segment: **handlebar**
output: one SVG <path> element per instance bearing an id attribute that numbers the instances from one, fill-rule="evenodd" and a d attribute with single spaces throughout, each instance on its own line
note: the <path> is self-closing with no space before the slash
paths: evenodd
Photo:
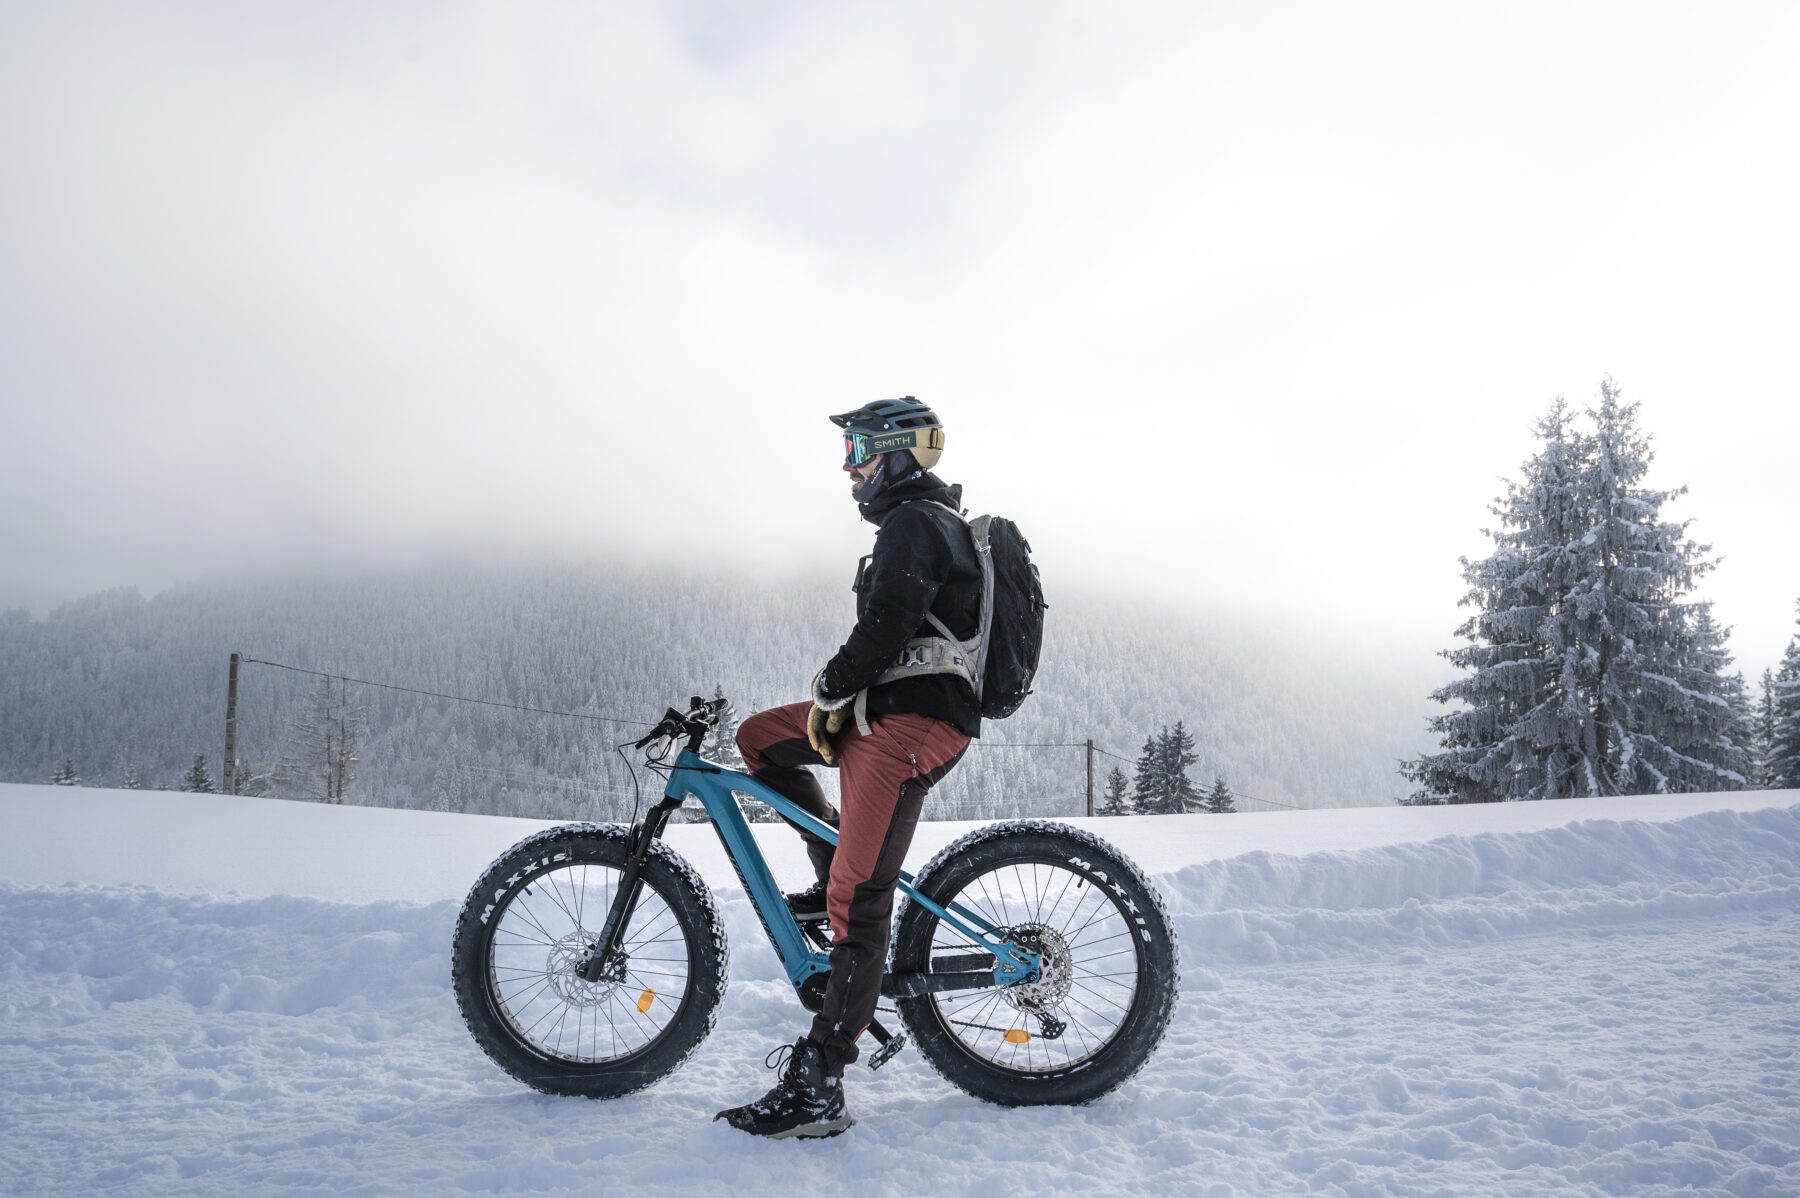
<path id="1" fill-rule="evenodd" d="M 727 699 L 706 700 L 699 696 L 692 696 L 689 701 L 688 710 L 684 712 L 671 707 L 667 710 L 659 723 L 647 734 L 635 743 L 634 747 L 642 749 L 660 737 L 666 736 L 672 738 L 686 737 L 688 751 L 697 752 L 706 732 L 714 726 L 720 714 L 728 704 Z"/>

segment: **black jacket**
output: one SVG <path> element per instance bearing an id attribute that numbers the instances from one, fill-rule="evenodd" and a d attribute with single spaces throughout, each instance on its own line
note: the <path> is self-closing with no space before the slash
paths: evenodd
<path id="1" fill-rule="evenodd" d="M 890 486 L 861 508 L 863 517 L 878 526 L 873 552 L 860 563 L 856 583 L 858 620 L 845 643 L 826 665 L 818 687 L 827 700 L 841 699 L 867 687 L 898 658 L 909 639 L 941 635 L 924 619 L 930 611 L 961 639 L 973 638 L 979 627 L 982 575 L 970 532 L 962 520 L 935 504 L 961 511 L 961 486 L 947 485 L 927 471 Z M 914 713 L 945 720 L 973 738 L 980 733 L 980 712 L 970 683 L 956 675 L 943 674 L 901 679 L 868 690 L 868 715 Z"/>

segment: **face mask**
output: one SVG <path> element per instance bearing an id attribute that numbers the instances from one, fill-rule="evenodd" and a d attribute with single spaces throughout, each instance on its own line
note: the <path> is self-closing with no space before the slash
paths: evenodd
<path id="1" fill-rule="evenodd" d="M 858 504 L 865 504 L 872 501 L 879 493 L 886 482 L 893 460 L 899 454 L 886 454 L 880 456 L 876 470 L 865 483 L 852 489 L 852 497 Z"/>

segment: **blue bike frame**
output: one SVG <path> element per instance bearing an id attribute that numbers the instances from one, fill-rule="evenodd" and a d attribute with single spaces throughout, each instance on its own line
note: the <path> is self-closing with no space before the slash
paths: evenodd
<path id="1" fill-rule="evenodd" d="M 830 971 L 827 954 L 810 949 L 732 793 L 745 793 L 764 803 L 793 824 L 835 845 L 838 831 L 749 775 L 723 768 L 684 748 L 671 766 L 664 795 L 673 804 L 692 796 L 704 807 L 718 831 L 730 859 L 793 985 L 798 987 L 810 977 Z M 902 870 L 898 889 L 975 944 L 994 955 L 994 985 L 1001 986 L 1030 981 L 1040 973 L 1040 956 L 1010 942 L 1003 931 L 979 915 L 953 902 L 947 909 L 921 894 L 912 886 L 912 875 Z"/>

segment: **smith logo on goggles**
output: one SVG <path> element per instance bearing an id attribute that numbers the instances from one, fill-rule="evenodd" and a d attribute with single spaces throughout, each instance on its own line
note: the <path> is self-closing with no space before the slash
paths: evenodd
<path id="1" fill-rule="evenodd" d="M 861 466 L 881 454 L 906 449 L 943 449 L 945 445 L 944 430 L 940 428 L 926 428 L 876 434 L 846 433 L 844 437 L 846 466 Z"/>

